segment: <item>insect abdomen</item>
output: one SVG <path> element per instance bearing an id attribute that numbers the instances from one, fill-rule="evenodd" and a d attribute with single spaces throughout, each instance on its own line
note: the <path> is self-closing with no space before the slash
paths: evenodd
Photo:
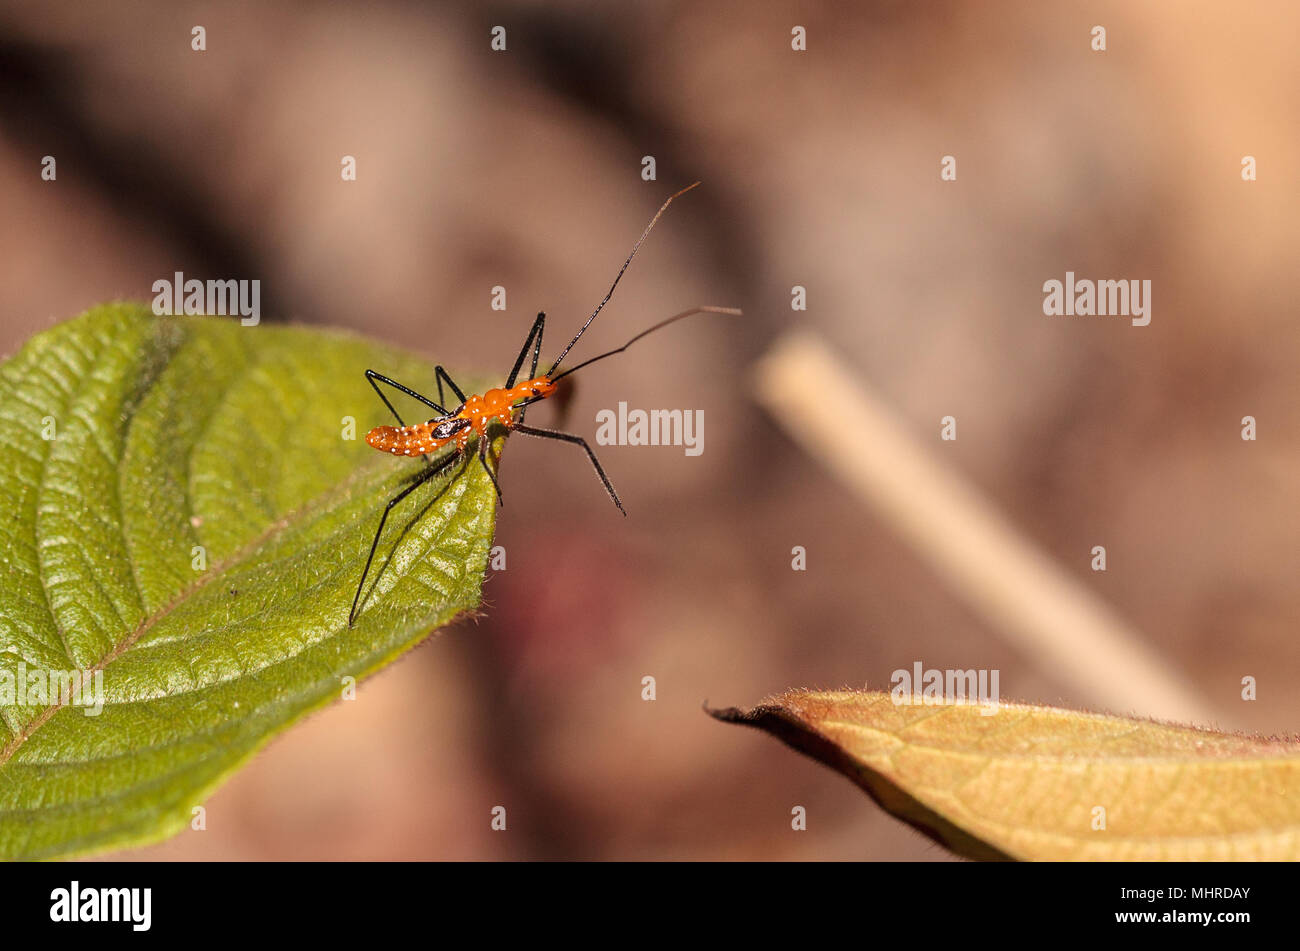
<path id="1" fill-rule="evenodd" d="M 438 422 L 430 421 L 403 427 L 381 426 L 369 431 L 365 440 L 371 447 L 381 451 L 402 455 L 421 455 L 435 451 L 450 442 L 470 426 L 470 421 L 462 418 L 450 418 Z"/>
<path id="2" fill-rule="evenodd" d="M 435 450 L 448 441 L 434 439 L 427 424 L 418 424 L 405 427 L 381 426 L 370 430 L 366 437 L 367 443 L 374 449 L 400 455 L 421 455 Z"/>

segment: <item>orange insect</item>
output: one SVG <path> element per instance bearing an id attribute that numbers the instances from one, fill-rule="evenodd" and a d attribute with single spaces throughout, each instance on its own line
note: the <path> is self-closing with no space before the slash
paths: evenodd
<path id="1" fill-rule="evenodd" d="M 368 368 L 364 374 L 399 425 L 374 427 L 367 435 L 366 442 L 376 450 L 404 456 L 422 455 L 428 461 L 428 454 L 453 444 L 455 450 L 434 461 L 388 502 L 377 529 L 349 616 L 349 628 L 353 625 L 364 586 L 386 519 L 393 508 L 416 488 L 470 452 L 471 442 L 476 443 L 477 457 L 491 479 L 502 505 L 501 489 L 488 455 L 489 430 L 494 427 L 528 435 L 570 442 L 582 446 L 615 506 L 626 516 L 623 505 L 590 446 L 578 435 L 524 425 L 527 406 L 555 394 L 559 380 L 586 366 L 623 351 L 643 337 L 678 320 L 697 313 L 742 314 L 738 309 L 699 305 L 668 318 L 632 337 L 623 346 L 595 356 L 557 375 L 556 370 L 612 296 L 617 285 L 646 237 L 673 200 L 700 184 L 696 182 L 669 197 L 652 218 L 619 271 L 606 295 L 544 375 L 537 372 L 546 315 L 539 312 L 503 387 L 467 397 L 440 364 L 435 369 L 438 391 L 438 402 Z M 407 426 L 379 386 L 381 382 L 427 405 L 439 415 L 422 422 Z M 444 408 L 444 381 L 461 404 L 452 411 Z M 532 351 L 529 379 L 515 383 L 531 346 Z"/>

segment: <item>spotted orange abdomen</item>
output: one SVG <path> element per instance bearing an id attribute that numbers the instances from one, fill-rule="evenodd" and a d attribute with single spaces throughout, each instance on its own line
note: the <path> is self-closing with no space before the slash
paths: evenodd
<path id="1" fill-rule="evenodd" d="M 433 452 L 455 439 L 463 437 L 471 422 L 459 416 L 444 420 L 433 420 L 402 427 L 384 426 L 376 427 L 368 432 L 366 438 L 368 445 L 377 450 L 394 454 L 412 456 Z"/>

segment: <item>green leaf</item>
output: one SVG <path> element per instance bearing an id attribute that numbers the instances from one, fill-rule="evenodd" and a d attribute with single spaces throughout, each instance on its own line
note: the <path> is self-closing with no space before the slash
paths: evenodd
<path id="1" fill-rule="evenodd" d="M 1300 860 L 1300 745 L 1150 721 L 1023 704 L 920 700 L 901 706 L 888 693 L 791 691 L 748 711 L 733 709 L 710 711 L 717 719 L 759 728 L 849 777 L 883 807 L 959 854 L 978 859 L 1152 861 Z"/>
<path id="2" fill-rule="evenodd" d="M 113 304 L 39 334 L 0 367 L 0 482 L 5 502 L 0 543 L 0 857 L 32 859 L 83 853 L 155 840 L 182 829 L 203 799 L 277 732 L 340 695 L 347 676 L 359 679 L 393 660 L 461 612 L 476 609 L 495 520 L 495 492 L 481 466 L 455 466 L 420 488 L 393 511 L 381 539 L 355 628 L 346 627 L 349 608 L 383 506 L 423 464 L 376 453 L 363 442 L 367 428 L 392 421 L 363 376 L 367 366 L 433 393 L 431 365 L 418 357 L 354 337 L 292 327 L 245 327 L 229 319 L 155 317 L 143 306 Z M 101 671 L 103 711 L 58 698 L 53 672 Z M 429 416 L 416 402 L 393 400 L 408 421 Z M 355 419 L 356 437 L 344 439 L 345 416 Z"/>

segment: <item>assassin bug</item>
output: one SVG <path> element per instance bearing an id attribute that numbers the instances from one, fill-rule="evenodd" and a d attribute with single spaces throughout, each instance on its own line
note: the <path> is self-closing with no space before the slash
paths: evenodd
<path id="1" fill-rule="evenodd" d="M 738 309 L 699 305 L 661 321 L 631 338 L 621 347 L 602 353 L 557 374 L 557 369 L 610 299 L 640 246 L 673 200 L 701 183 L 696 182 L 666 199 L 633 247 L 603 299 L 545 373 L 537 375 L 546 315 L 539 312 L 503 386 L 467 397 L 440 364 L 434 369 L 438 388 L 437 402 L 369 368 L 364 374 L 399 425 L 372 428 L 365 439 L 373 449 L 398 455 L 420 455 L 430 464 L 388 502 L 377 528 L 349 616 L 349 628 L 353 625 L 364 587 L 388 514 L 419 486 L 471 452 L 471 441 L 476 442 L 476 455 L 493 483 L 500 505 L 503 501 L 497 475 L 489 461 L 488 428 L 495 425 L 511 432 L 574 443 L 583 448 L 610 498 L 625 517 L 627 512 L 587 440 L 577 435 L 525 425 L 527 406 L 554 395 L 558 382 L 579 369 L 624 351 L 638 340 L 678 320 L 697 313 L 742 314 Z M 438 415 L 423 422 L 407 425 L 378 384 L 383 383 L 429 406 Z M 453 410 L 445 408 L 444 383 L 461 403 Z M 531 347 L 531 361 L 527 380 L 516 382 Z M 453 451 L 432 462 L 428 454 L 447 446 L 454 446 Z"/>

